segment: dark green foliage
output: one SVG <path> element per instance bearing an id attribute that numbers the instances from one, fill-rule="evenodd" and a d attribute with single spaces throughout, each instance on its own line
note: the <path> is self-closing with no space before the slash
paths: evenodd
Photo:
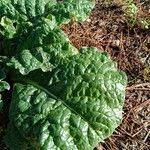
<path id="1" fill-rule="evenodd" d="M 92 150 L 98 142 L 102 141 L 109 136 L 121 122 L 122 118 L 122 109 L 124 101 L 126 81 L 126 75 L 122 72 L 118 71 L 116 63 L 112 61 L 106 53 L 94 48 L 83 47 L 78 51 L 71 43 L 67 37 L 59 27 L 60 23 L 66 23 L 72 19 L 77 20 L 85 20 L 94 6 L 93 0 L 67 0 L 58 2 L 54 0 L 0 0 L 0 32 L 3 37 L 3 41 L 8 43 L 1 52 L 2 58 L 0 65 L 4 67 L 8 74 L 10 79 L 13 83 L 12 97 L 9 115 L 10 122 L 8 128 L 7 134 L 5 137 L 5 143 L 10 150 Z M 2 90 L 9 87 L 7 83 L 0 80 Z"/>

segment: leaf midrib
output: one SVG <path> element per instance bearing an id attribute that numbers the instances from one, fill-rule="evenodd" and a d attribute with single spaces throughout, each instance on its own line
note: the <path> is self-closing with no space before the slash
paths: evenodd
<path id="1" fill-rule="evenodd" d="M 69 109 L 70 111 L 79 116 L 87 123 L 88 123 L 89 127 L 95 131 L 95 133 L 99 134 L 97 132 L 87 120 L 81 115 L 76 111 L 69 106 L 62 100 L 50 92 L 45 88 L 38 84 L 38 83 L 26 78 L 22 78 L 24 79 L 19 79 L 20 82 L 23 82 L 31 85 L 43 91 L 49 95 L 49 96 L 57 101 L 61 101 L 63 105 Z"/>

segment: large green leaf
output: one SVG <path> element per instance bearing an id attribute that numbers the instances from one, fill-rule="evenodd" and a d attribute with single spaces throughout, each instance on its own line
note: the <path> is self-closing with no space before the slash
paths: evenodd
<path id="1" fill-rule="evenodd" d="M 18 43 L 18 45 L 15 56 L 10 59 L 7 64 L 12 67 L 19 69 L 19 70 L 22 74 L 26 74 L 33 70 L 37 69 L 41 69 L 45 72 L 46 71 L 50 71 L 57 66 L 57 65 L 61 59 L 66 58 L 77 53 L 78 53 L 77 49 L 75 48 L 71 45 L 69 40 L 65 34 L 56 26 L 54 26 L 55 22 L 54 20 L 53 22 L 53 18 L 51 18 L 52 20 L 47 19 L 43 19 L 39 24 L 35 26 L 30 29 L 30 33 L 26 35 L 28 36 L 21 39 L 20 38 L 20 43 Z"/>
<path id="2" fill-rule="evenodd" d="M 36 17 L 40 17 L 44 15 L 47 7 L 50 9 L 50 7 L 56 4 L 57 4 L 56 0 L 0 0 L 0 17 L 5 16 L 9 17 L 8 18 L 13 20 L 22 22 L 23 21 L 28 21 L 33 22 Z"/>
<path id="3" fill-rule="evenodd" d="M 95 0 L 63 0 L 57 3 L 58 4 L 51 6 L 49 12 L 52 13 L 55 17 L 56 15 L 56 19 L 59 24 L 61 23 L 65 23 L 71 21 L 69 20 L 73 19 L 77 21 L 82 21 L 86 19 L 89 15 L 92 9 L 94 8 L 95 4 Z"/>
<path id="4" fill-rule="evenodd" d="M 93 8 L 95 4 L 95 1 L 93 0 L 64 0 L 60 1 L 52 0 L 0 0 L 0 17 L 5 16 L 13 20 L 20 21 L 28 21 L 32 22 L 35 21 L 35 18 L 38 17 L 44 16 L 50 13 L 53 13 L 56 17 L 56 18 L 59 22 L 64 20 L 65 19 L 70 19 L 75 18 L 79 20 L 82 20 L 86 18 L 89 14 Z"/>
<path id="5" fill-rule="evenodd" d="M 92 8 L 93 8 L 94 4 L 93 0 L 85 0 L 81 1 L 69 0 L 62 1 L 48 0 L 40 1 L 42 0 L 0 0 L 0 20 L 1 18 L 0 27 L 0 32 L 7 38 L 12 40 L 2 43 L 3 47 L 1 51 L 2 55 L 9 55 L 10 61 L 8 58 L 8 65 L 14 68 L 19 70 L 22 74 L 26 74 L 32 71 L 40 68 L 43 72 L 50 71 L 56 67 L 58 63 L 63 59 L 61 58 L 66 58 L 79 52 L 71 45 L 69 40 L 65 34 L 61 30 L 58 25 L 63 22 L 65 22 L 75 17 L 78 20 L 84 20 L 87 16 Z M 70 16 L 66 16 L 67 13 Z M 7 45 L 7 47 L 4 46 Z"/>
<path id="6" fill-rule="evenodd" d="M 47 18 L 50 14 L 54 15 L 56 17 L 57 23 L 58 24 L 68 21 L 71 19 L 81 20 L 85 20 L 91 11 L 94 6 L 94 1 L 92 0 L 67 0 L 63 1 L 49 0 L 0 0 L 0 33 L 6 37 L 7 38 L 13 38 L 15 34 L 19 34 L 21 32 L 20 31 L 24 30 L 24 26 L 26 28 L 31 24 L 36 24 L 37 20 L 39 20 L 43 17 Z"/>
<path id="7" fill-rule="evenodd" d="M 11 70 L 8 69 L 10 79 L 14 85 L 9 115 L 10 122 L 5 140 L 7 147 L 11 150 L 86 150 L 92 150 L 98 142 L 102 141 L 110 135 L 120 123 L 122 118 L 122 109 L 124 100 L 126 81 L 126 77 L 123 73 L 118 71 L 116 64 L 109 57 L 106 53 L 98 51 L 96 48 L 82 48 L 79 53 L 71 44 L 69 40 L 59 27 L 60 23 L 65 23 L 71 20 L 85 20 L 94 6 L 94 0 L 65 0 L 61 1 L 51 0 L 0 0 L 0 32 L 3 36 L 4 41 L 1 45 L 0 52 L 4 61 L 2 61 L 3 66 L 11 66 Z M 5 78 L 0 78 L 0 92 L 5 89 L 9 89 L 9 85 L 3 80 Z M 7 45 L 5 50 L 5 45 Z"/>
<path id="8" fill-rule="evenodd" d="M 61 150 L 92 150 L 96 144 L 109 136 L 121 122 L 122 118 L 122 109 L 124 101 L 126 81 L 126 77 L 124 73 L 118 72 L 116 64 L 108 57 L 106 53 L 101 52 L 94 48 L 82 48 L 79 54 L 70 57 L 61 61 L 56 68 L 52 70 L 52 72 L 43 73 L 39 72 L 31 72 L 29 75 L 16 78 L 17 82 L 14 87 L 10 111 L 9 116 L 10 122 L 6 138 L 5 138 L 7 146 L 12 150 Z"/>

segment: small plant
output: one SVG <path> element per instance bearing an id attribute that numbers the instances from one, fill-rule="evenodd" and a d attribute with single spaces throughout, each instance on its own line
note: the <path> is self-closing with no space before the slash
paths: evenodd
<path id="1" fill-rule="evenodd" d="M 139 9 L 137 5 L 135 4 L 134 0 L 127 0 L 126 2 L 125 15 L 130 26 L 132 27 L 136 25 L 137 25 L 143 29 L 148 29 L 150 26 L 150 18 L 149 16 L 147 17 L 139 15 Z"/>
<path id="2" fill-rule="evenodd" d="M 6 76 L 9 82 L 13 85 L 12 90 L 12 95 L 9 116 L 10 121 L 8 126 L 7 133 L 4 140 L 7 146 L 11 150 L 86 150 L 92 150 L 98 142 L 102 141 L 109 136 L 121 122 L 122 118 L 122 110 L 124 102 L 125 92 L 125 88 L 127 80 L 124 73 L 117 70 L 117 66 L 106 53 L 94 48 L 83 47 L 78 51 L 71 43 L 60 27 L 61 24 L 68 22 L 72 19 L 78 21 L 85 20 L 94 6 L 93 0 L 67 0 L 63 1 L 47 0 L 18 0 L 14 1 L 6 0 L 0 0 L 0 30 L 2 37 L 0 51 L 1 58 L 0 65 L 2 73 L 6 72 Z M 8 83 L 2 81 L 5 77 L 2 77 L 0 83 L 0 89 L 9 89 Z"/>
<path id="3" fill-rule="evenodd" d="M 136 24 L 137 20 L 138 7 L 135 5 L 134 0 L 127 0 L 126 3 L 127 6 L 126 7 L 125 11 L 125 15 L 128 19 L 130 25 L 133 26 Z"/>

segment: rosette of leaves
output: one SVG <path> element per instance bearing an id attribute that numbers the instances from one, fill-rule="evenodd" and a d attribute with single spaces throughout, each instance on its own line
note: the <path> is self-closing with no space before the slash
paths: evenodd
<path id="1" fill-rule="evenodd" d="M 126 3 L 125 6 L 125 16 L 130 26 L 133 27 L 136 25 L 138 25 L 140 28 L 145 29 L 149 29 L 150 25 L 150 16 L 148 15 L 142 15 L 142 13 L 140 13 L 140 10 L 136 4 L 134 0 L 128 0 L 124 3 Z M 145 1 L 146 7 L 147 6 L 149 5 L 147 4 L 146 4 L 147 2 Z M 143 3 L 144 5 L 144 2 Z"/>
<path id="2" fill-rule="evenodd" d="M 5 139 L 5 143 L 10 150 L 86 150 L 91 150 L 95 147 L 97 143 L 102 141 L 109 136 L 121 122 L 122 118 L 122 109 L 124 101 L 126 81 L 126 75 L 122 72 L 118 71 L 116 63 L 111 60 L 107 53 L 101 51 L 95 48 L 90 48 L 86 47 L 82 48 L 78 51 L 71 43 L 67 37 L 60 28 L 60 23 L 65 23 L 72 19 L 75 20 L 84 20 L 88 16 L 94 5 L 92 0 L 80 0 L 82 1 L 68 0 L 61 1 L 49 0 L 1 0 L 0 3 L 1 35 L 3 38 L 0 51 L 0 55 L 7 57 L 3 63 L 3 66 L 7 67 L 7 76 L 13 85 L 12 96 L 9 114 L 10 121 Z M 9 31 L 10 28 L 15 30 Z"/>

